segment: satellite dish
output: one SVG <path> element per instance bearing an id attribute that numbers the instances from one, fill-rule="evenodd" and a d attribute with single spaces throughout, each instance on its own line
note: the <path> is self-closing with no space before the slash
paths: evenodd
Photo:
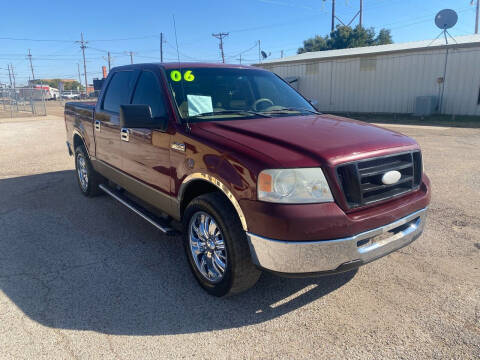
<path id="1" fill-rule="evenodd" d="M 262 50 L 261 53 L 262 58 L 265 59 L 268 57 L 267 53 L 266 52 Z"/>
<path id="2" fill-rule="evenodd" d="M 458 19 L 458 15 L 457 14 L 454 10 L 450 9 L 445 9 L 438 12 L 435 18 L 435 23 L 437 27 L 443 30 L 449 29 L 453 27 L 457 23 Z"/>

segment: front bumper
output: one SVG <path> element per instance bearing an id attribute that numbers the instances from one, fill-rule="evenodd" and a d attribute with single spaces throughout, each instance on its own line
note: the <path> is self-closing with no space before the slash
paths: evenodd
<path id="1" fill-rule="evenodd" d="M 281 241 L 266 238 L 247 232 L 247 236 L 253 261 L 256 265 L 264 269 L 287 275 L 305 275 L 319 273 L 331 273 L 347 271 L 382 257 L 407 245 L 415 240 L 422 234 L 426 219 L 427 208 L 424 208 L 391 223 L 350 237 L 332 240 L 310 241 Z"/>

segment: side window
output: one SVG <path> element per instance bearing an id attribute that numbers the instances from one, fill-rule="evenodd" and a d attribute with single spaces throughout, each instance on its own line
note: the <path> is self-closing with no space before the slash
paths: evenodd
<path id="1" fill-rule="evenodd" d="M 119 112 L 120 105 L 124 105 L 130 103 L 129 95 L 134 84 L 133 83 L 135 79 L 135 73 L 132 71 L 121 71 L 114 74 L 112 79 L 109 84 L 104 98 L 103 109 L 109 111 L 117 113 Z"/>
<path id="2" fill-rule="evenodd" d="M 135 90 L 135 93 L 133 99 L 132 104 L 140 104 L 149 105 L 152 113 L 152 117 L 161 117 L 166 115 L 166 112 L 163 98 L 164 94 L 156 77 L 154 73 L 149 71 L 144 71 L 141 75 Z"/>

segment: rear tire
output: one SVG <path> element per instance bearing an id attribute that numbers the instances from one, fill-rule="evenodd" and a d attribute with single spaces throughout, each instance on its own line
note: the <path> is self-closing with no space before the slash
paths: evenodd
<path id="1" fill-rule="evenodd" d="M 84 146 L 80 145 L 75 150 L 75 159 L 76 177 L 82 194 L 88 197 L 92 197 L 104 194 L 98 186 L 99 184 L 104 183 L 105 179 L 93 169 L 91 163 Z"/>
<path id="2" fill-rule="evenodd" d="M 262 272 L 252 263 L 250 251 L 245 232 L 241 226 L 238 216 L 230 202 L 220 193 L 210 193 L 194 198 L 186 208 L 183 221 L 184 229 L 184 244 L 186 253 L 191 270 L 198 282 L 209 294 L 219 297 L 237 294 L 251 288 L 258 280 Z M 205 232 L 201 231 L 206 228 L 202 225 L 202 221 L 208 225 Z"/>

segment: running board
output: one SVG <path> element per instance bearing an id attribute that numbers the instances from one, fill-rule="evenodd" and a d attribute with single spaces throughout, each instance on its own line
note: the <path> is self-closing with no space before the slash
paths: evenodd
<path id="1" fill-rule="evenodd" d="M 99 188 L 107 194 L 119 202 L 138 215 L 147 221 L 165 234 L 173 235 L 177 232 L 165 224 L 159 219 L 157 217 L 133 202 L 129 199 L 118 192 L 114 190 L 103 184 L 99 184 Z"/>

